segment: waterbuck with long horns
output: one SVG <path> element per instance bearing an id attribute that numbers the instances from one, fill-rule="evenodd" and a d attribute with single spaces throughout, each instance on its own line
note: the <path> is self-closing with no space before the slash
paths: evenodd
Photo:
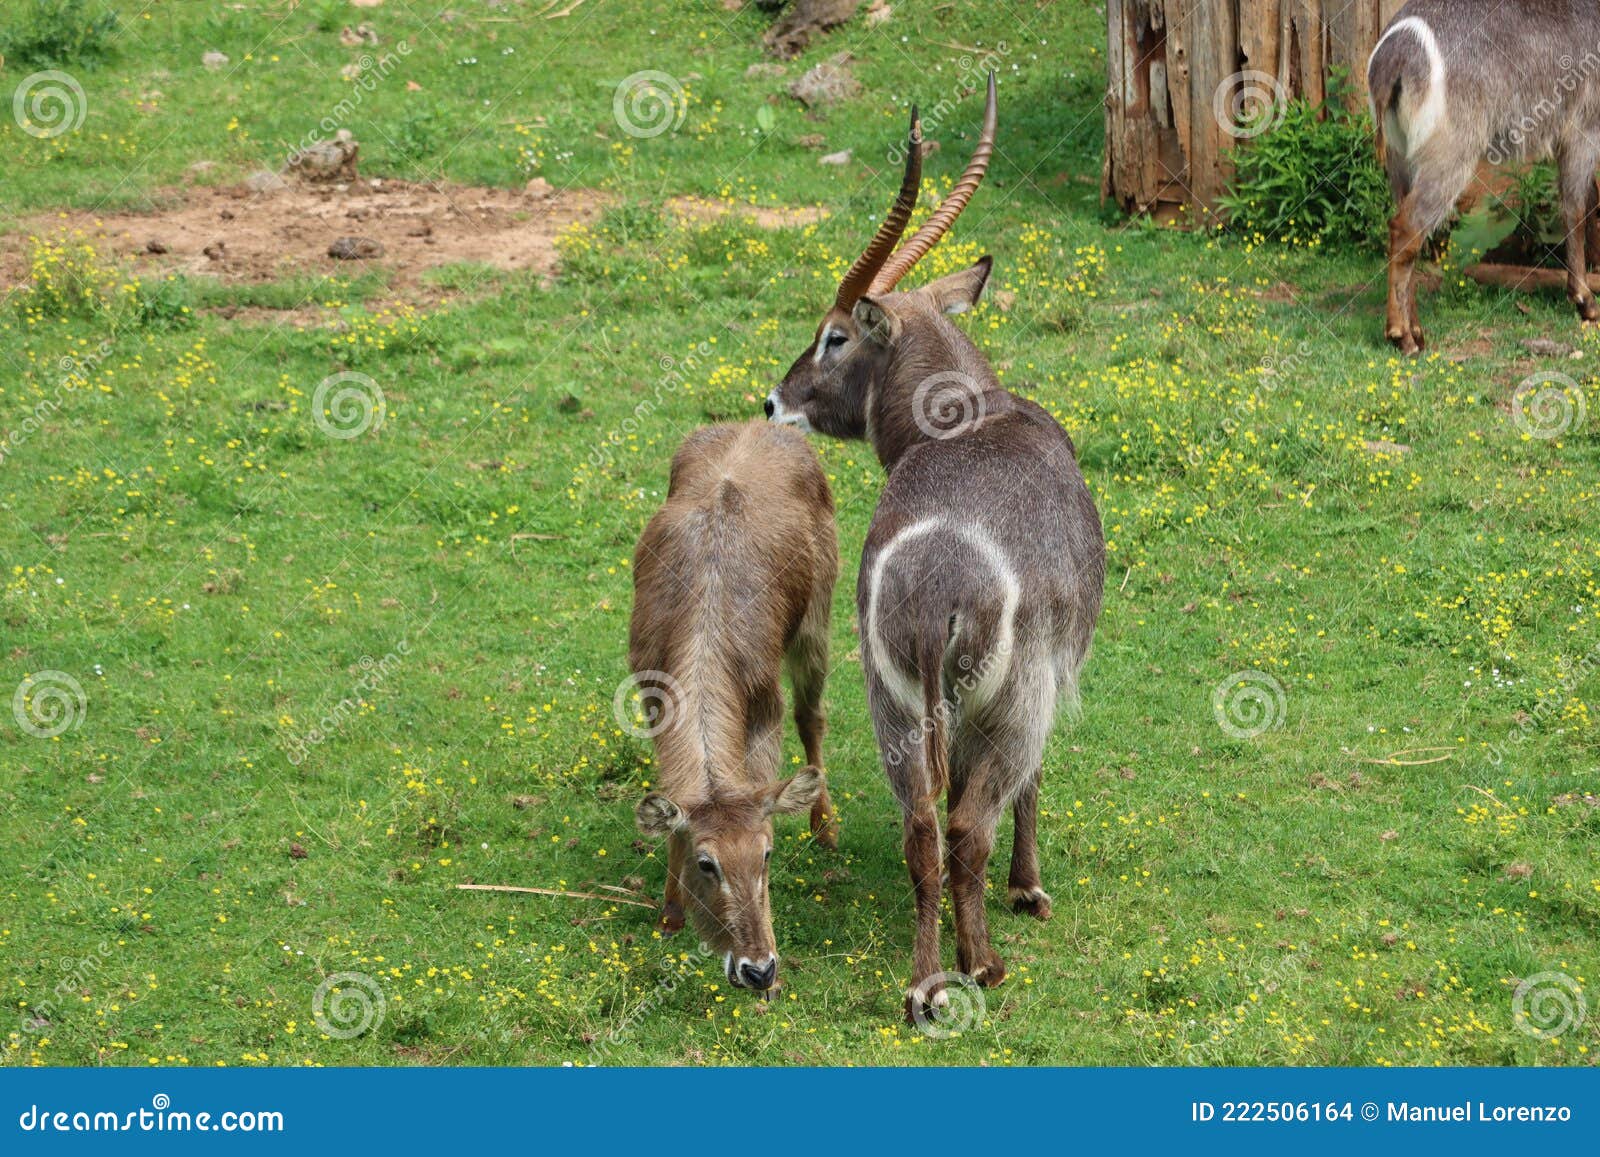
<path id="1" fill-rule="evenodd" d="M 863 550 L 856 595 L 869 706 L 886 772 L 903 813 L 904 851 L 915 895 L 916 923 L 913 970 L 905 1012 L 917 1022 L 946 1000 L 939 946 L 941 867 L 947 865 L 954 909 L 958 968 L 985 987 L 1002 981 L 1006 967 L 991 944 L 985 911 L 985 876 L 999 818 L 1009 804 L 1016 822 L 1008 889 L 1013 906 L 1044 920 L 1051 910 L 1038 865 L 1036 829 L 1043 749 L 1061 701 L 1073 701 L 1101 608 L 1106 553 L 1101 524 L 1066 432 L 1043 408 L 1006 391 L 975 345 L 945 317 L 974 307 L 991 272 L 991 258 L 908 292 L 895 285 L 948 230 L 984 177 L 996 134 L 996 96 L 991 73 L 983 125 L 973 157 L 947 198 L 902 248 L 894 248 L 910 217 L 920 183 L 920 131 L 915 110 L 900 193 L 880 230 L 846 275 L 812 342 L 765 401 L 769 419 L 834 436 L 868 439 L 888 475 Z M 947 792 L 943 866 L 937 802 Z"/>
<path id="2" fill-rule="evenodd" d="M 774 841 L 772 815 L 810 810 L 811 832 L 820 842 L 834 847 L 837 827 L 821 767 L 830 611 L 838 560 L 832 496 L 816 453 L 799 434 L 756 422 L 703 428 L 687 437 L 672 460 L 668 499 L 646 527 L 635 550 L 629 660 L 656 752 L 655 788 L 636 805 L 639 830 L 668 842 L 668 873 L 659 929 L 668 935 L 682 928 L 687 913 L 703 942 L 722 955 L 729 984 L 766 993 L 778 985 L 778 963 L 768 888 Z M 779 673 L 787 664 L 795 700 L 794 715 L 808 765 L 780 782 L 783 700 Z"/>
<path id="3" fill-rule="evenodd" d="M 1559 196 L 1565 228 L 1566 293 L 1585 322 L 1600 319 L 1600 309 L 1586 279 L 1589 262 L 1600 260 L 1600 204 L 1594 180 L 1600 147 L 1600 5 L 1596 0 L 1410 0 L 1387 27 L 1368 61 L 1368 81 L 1381 153 L 1397 207 L 1389 232 L 1386 338 L 1406 354 L 1418 353 L 1426 346 L 1415 297 L 1414 266 L 1426 239 L 1442 224 L 1473 177 L 1480 161 L 1537 160 L 1554 156 L 1559 166 Z"/>

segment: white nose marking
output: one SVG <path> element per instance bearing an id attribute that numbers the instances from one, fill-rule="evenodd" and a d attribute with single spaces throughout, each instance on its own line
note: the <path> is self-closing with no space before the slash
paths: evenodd
<path id="1" fill-rule="evenodd" d="M 767 397 L 767 401 L 772 405 L 772 411 L 769 420 L 777 424 L 790 425 L 795 427 L 806 433 L 812 432 L 812 428 L 804 413 L 787 409 L 780 400 L 778 394 L 778 388 L 774 387 Z"/>

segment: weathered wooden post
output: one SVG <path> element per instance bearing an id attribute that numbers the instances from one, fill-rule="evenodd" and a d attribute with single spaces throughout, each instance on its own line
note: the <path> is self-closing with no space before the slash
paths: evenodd
<path id="1" fill-rule="evenodd" d="M 1365 101 L 1365 66 L 1379 33 L 1404 0 L 1107 0 L 1108 36 L 1105 152 L 1102 191 L 1126 210 L 1203 224 L 1215 221 L 1215 200 L 1228 186 L 1237 115 L 1266 103 L 1301 97 L 1320 103 L 1336 70 L 1347 74 L 1350 100 Z"/>

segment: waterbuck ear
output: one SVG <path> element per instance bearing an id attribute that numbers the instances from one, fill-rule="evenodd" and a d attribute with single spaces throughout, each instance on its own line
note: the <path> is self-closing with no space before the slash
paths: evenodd
<path id="1" fill-rule="evenodd" d="M 664 837 L 687 825 L 687 818 L 681 808 L 667 796 L 653 792 L 644 797 L 636 807 L 636 825 L 643 834 L 658 838 Z"/>
<path id="2" fill-rule="evenodd" d="M 824 773 L 816 766 L 806 765 L 791 778 L 767 789 L 767 814 L 787 814 L 809 810 L 823 790 L 825 783 Z"/>
<path id="3" fill-rule="evenodd" d="M 931 300 L 940 311 L 946 314 L 959 314 L 969 310 L 975 306 L 988 280 L 992 267 L 992 257 L 986 255 L 968 269 L 951 274 L 918 288 L 914 292 Z"/>
<path id="4" fill-rule="evenodd" d="M 852 316 L 864 338 L 882 346 L 890 345 L 899 337 L 900 321 L 877 300 L 869 296 L 862 296 L 852 308 Z"/>

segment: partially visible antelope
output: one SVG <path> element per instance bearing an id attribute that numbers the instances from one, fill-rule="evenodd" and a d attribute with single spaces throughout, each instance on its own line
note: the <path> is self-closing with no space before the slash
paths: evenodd
<path id="1" fill-rule="evenodd" d="M 1101 607 L 1105 560 L 1102 526 L 1065 431 L 1042 407 L 1007 392 L 974 344 L 945 317 L 974 307 L 990 274 L 991 258 L 911 291 L 894 287 L 943 236 L 977 189 L 993 151 L 997 100 L 991 73 L 981 135 L 969 165 L 942 204 L 904 246 L 894 251 L 916 200 L 920 178 L 920 129 L 914 112 L 900 193 L 877 235 L 847 272 L 811 343 L 764 403 L 769 419 L 827 435 L 868 440 L 888 475 L 866 539 L 856 590 L 862 655 L 870 709 L 885 768 L 903 813 L 904 851 L 915 895 L 917 929 L 906 1015 L 916 1021 L 947 1000 L 940 971 L 941 853 L 937 800 L 948 793 L 945 852 L 954 907 L 958 968 L 986 987 L 1002 982 L 1006 966 L 991 945 L 985 910 L 985 875 L 1001 813 L 1010 805 L 1016 823 L 1007 893 L 1015 908 L 1047 920 L 1051 901 L 1041 879 L 1035 841 L 1043 749 L 1061 701 L 1076 701 L 1078 672 L 1088 653 Z"/>
<path id="2" fill-rule="evenodd" d="M 1389 232 L 1386 337 L 1405 354 L 1419 353 L 1426 344 L 1415 299 L 1414 265 L 1427 238 L 1445 221 L 1482 160 L 1539 160 L 1554 156 L 1559 166 L 1559 196 L 1566 232 L 1566 292 L 1584 321 L 1600 320 L 1600 309 L 1587 281 L 1588 262 L 1600 260 L 1600 205 L 1594 178 L 1600 156 L 1600 10 L 1596 0 L 1409 0 L 1386 29 L 1369 59 L 1368 82 L 1380 149 L 1397 207 Z"/>
<path id="3" fill-rule="evenodd" d="M 701 428 L 685 439 L 672 460 L 668 499 L 647 526 L 636 546 L 629 662 L 648 713 L 656 760 L 653 790 L 636 805 L 636 824 L 644 834 L 668 841 L 668 872 L 659 928 L 666 935 L 682 929 L 686 911 L 702 941 L 721 954 L 729 984 L 766 993 L 778 984 L 778 957 L 771 921 L 768 868 L 774 845 L 773 815 L 810 810 L 811 832 L 820 843 L 835 847 L 837 829 L 821 766 L 831 596 L 839 568 L 832 496 L 815 452 L 799 434 L 757 422 Z M 786 664 L 793 685 L 795 718 L 808 766 L 780 781 L 783 704 L 780 671 Z"/>

